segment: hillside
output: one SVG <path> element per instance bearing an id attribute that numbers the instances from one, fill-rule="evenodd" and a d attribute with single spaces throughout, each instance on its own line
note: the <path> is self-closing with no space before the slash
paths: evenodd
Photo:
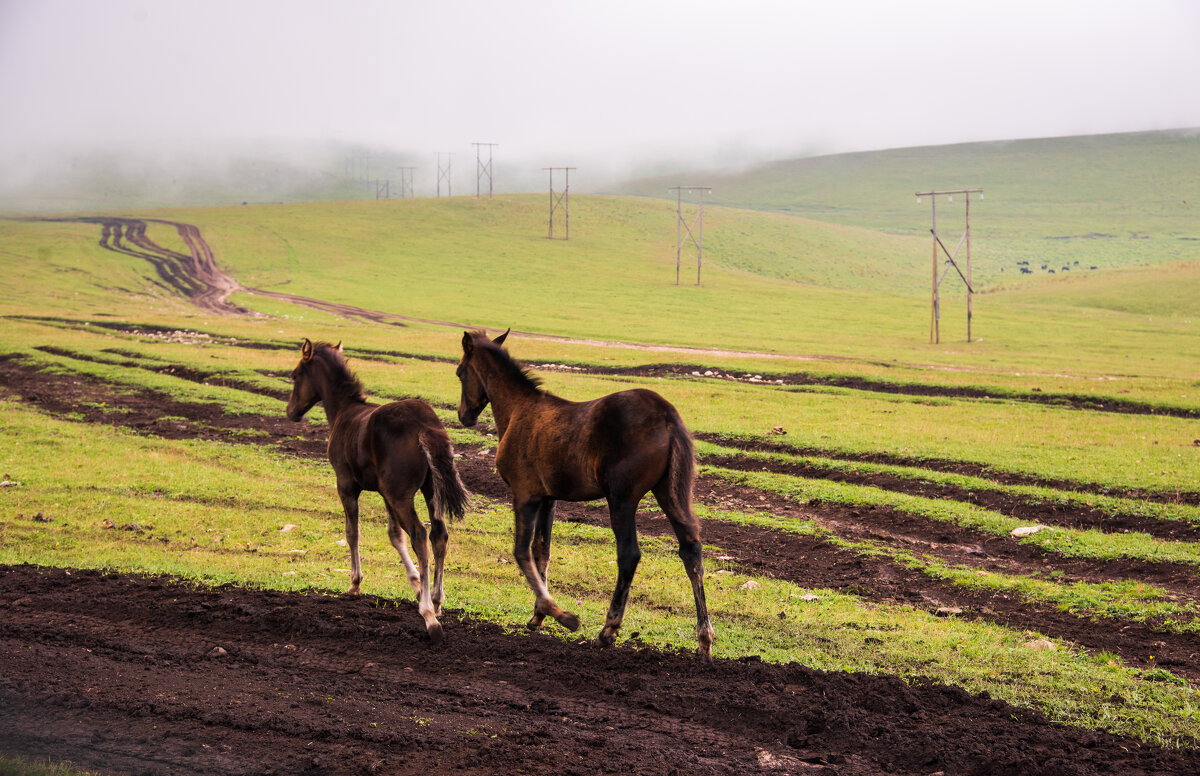
<path id="1" fill-rule="evenodd" d="M 713 186 L 708 204 L 784 213 L 827 222 L 928 239 L 930 208 L 928 197 L 919 203 L 913 194 L 932 189 L 983 188 L 985 196 L 972 202 L 972 252 L 976 277 L 982 287 L 1006 286 L 1022 279 L 1020 262 L 1027 262 L 1034 276 L 1112 268 L 1200 259 L 1200 131 L 1172 131 L 966 144 L 846 154 L 781 161 L 736 171 L 699 171 L 636 181 L 620 188 L 618 193 L 668 198 L 667 188 L 681 183 Z M 952 248 L 963 229 L 962 197 L 951 203 L 940 197 L 937 210 L 944 241 Z"/>

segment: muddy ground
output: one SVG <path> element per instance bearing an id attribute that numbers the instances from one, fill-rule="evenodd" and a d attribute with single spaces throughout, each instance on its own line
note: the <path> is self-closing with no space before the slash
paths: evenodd
<path id="1" fill-rule="evenodd" d="M 16 566 L 0 568 L 0 748 L 11 754 L 52 755 L 107 772 L 145 774 L 388 773 L 664 774 L 837 773 L 1185 774 L 1200 770 L 1200 753 L 1158 750 L 1114 737 L 1050 724 L 1036 714 L 945 686 L 911 686 L 891 677 L 815 672 L 802 666 L 718 659 L 711 667 L 690 657 L 627 644 L 607 650 L 541 635 L 509 635 L 493 624 L 445 616 L 446 642 L 432 648 L 412 604 L 373 598 L 294 594 L 236 588 L 200 589 L 167 579 Z"/>
<path id="2" fill-rule="evenodd" d="M 893 677 L 827 674 L 803 668 L 718 659 L 713 667 L 626 641 L 611 651 L 536 635 L 508 634 L 494 624 L 466 621 L 448 612 L 446 645 L 431 649 L 411 603 L 235 589 L 201 590 L 174 580 L 10 566 L 0 570 L 0 644 L 5 670 L 0 678 L 0 751 L 54 756 L 112 773 L 745 773 L 1200 773 L 1200 753 L 1162 751 L 1111 736 L 1054 725 L 1025 710 L 942 686 L 912 687 Z M 1096 621 L 1000 595 L 963 590 L 878 558 L 864 558 L 824 540 L 709 520 L 704 539 L 753 573 L 851 592 L 868 600 L 961 608 L 962 615 L 1069 639 L 1091 650 L 1109 650 L 1135 665 L 1157 665 L 1197 680 L 1197 641 L 1126 621 Z M 289 454 L 323 458 L 325 429 L 277 417 L 225 415 L 220 406 L 182 402 L 155 391 L 113 386 L 82 375 L 47 375 L 20 358 L 0 357 L 0 391 L 52 414 L 117 425 L 168 438 L 200 437 L 271 446 Z M 1073 578 L 1097 580 L 1150 577 L 1191 597 L 1197 590 L 1195 573 L 1168 565 L 1068 561 L 1004 538 L 920 520 L 893 510 L 796 503 L 717 478 L 700 478 L 695 495 L 702 504 L 814 519 L 844 536 L 865 537 L 931 552 L 957 562 L 1010 571 L 1059 569 Z M 463 447 L 458 462 L 467 485 L 484 498 L 508 498 L 487 450 Z M 602 504 L 560 504 L 560 519 L 607 524 Z M 665 519 L 655 512 L 639 520 L 644 534 L 669 532 Z M 762 464 L 728 455 L 711 463 L 741 469 Z M 156 362 L 154 369 L 203 382 L 184 368 Z M 918 487 L 899 479 L 870 485 L 900 489 Z M 1065 524 L 1089 519 L 1089 515 L 1064 515 Z"/>

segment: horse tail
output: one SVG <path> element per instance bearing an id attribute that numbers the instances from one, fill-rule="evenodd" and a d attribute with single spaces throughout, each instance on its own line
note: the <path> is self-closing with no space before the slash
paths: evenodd
<path id="1" fill-rule="evenodd" d="M 668 482 L 665 494 L 669 504 L 660 505 L 667 510 L 672 510 L 681 515 L 692 516 L 692 500 L 695 475 L 695 455 L 693 439 L 676 410 L 672 407 L 667 422 L 670 437 L 669 442 L 669 457 L 667 475 Z"/>
<path id="2" fill-rule="evenodd" d="M 453 520 L 461 519 L 464 515 L 469 501 L 470 495 L 460 478 L 455 465 L 453 447 L 443 428 L 422 428 L 418 436 L 420 446 L 427 460 L 433 487 L 433 514 L 439 517 L 447 515 Z"/>

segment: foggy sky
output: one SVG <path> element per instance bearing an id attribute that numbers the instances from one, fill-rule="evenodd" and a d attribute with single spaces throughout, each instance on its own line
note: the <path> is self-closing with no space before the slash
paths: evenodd
<path id="1" fill-rule="evenodd" d="M 543 166 L 681 158 L 722 162 L 942 143 L 1200 126 L 1200 4 L 1188 0 L 1062 1 L 921 0 L 917 2 L 777 1 L 533 0 L 383 2 L 284 0 L 0 0 L 0 160 L 102 145 L 201 149 L 230 140 L 346 140 L 429 154 L 449 150 L 474 163 L 471 142 L 495 142 L 497 160 Z"/>

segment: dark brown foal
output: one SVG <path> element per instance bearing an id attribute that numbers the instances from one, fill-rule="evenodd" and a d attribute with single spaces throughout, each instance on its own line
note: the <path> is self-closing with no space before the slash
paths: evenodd
<path id="1" fill-rule="evenodd" d="M 578 628 L 578 617 L 558 606 L 548 591 L 547 579 L 555 501 L 607 500 L 616 541 L 618 574 L 605 624 L 598 637 L 600 644 L 612 644 L 621 625 L 631 584 L 640 559 L 635 522 L 637 506 L 646 492 L 652 492 L 676 533 L 681 557 L 695 596 L 699 653 L 709 660 L 714 636 L 705 602 L 700 524 L 691 507 L 695 463 L 692 440 L 676 409 L 658 394 L 642 389 L 623 391 L 588 402 L 571 402 L 547 393 L 501 346 L 509 332 L 492 341 L 482 332 L 467 332 L 462 339 L 463 355 L 457 370 L 462 389 L 458 415 L 464 426 L 472 426 L 490 401 L 500 437 L 495 460 L 498 471 L 512 491 L 515 516 L 514 556 L 536 597 L 530 628 L 539 628 L 547 614 L 572 631 Z"/>

